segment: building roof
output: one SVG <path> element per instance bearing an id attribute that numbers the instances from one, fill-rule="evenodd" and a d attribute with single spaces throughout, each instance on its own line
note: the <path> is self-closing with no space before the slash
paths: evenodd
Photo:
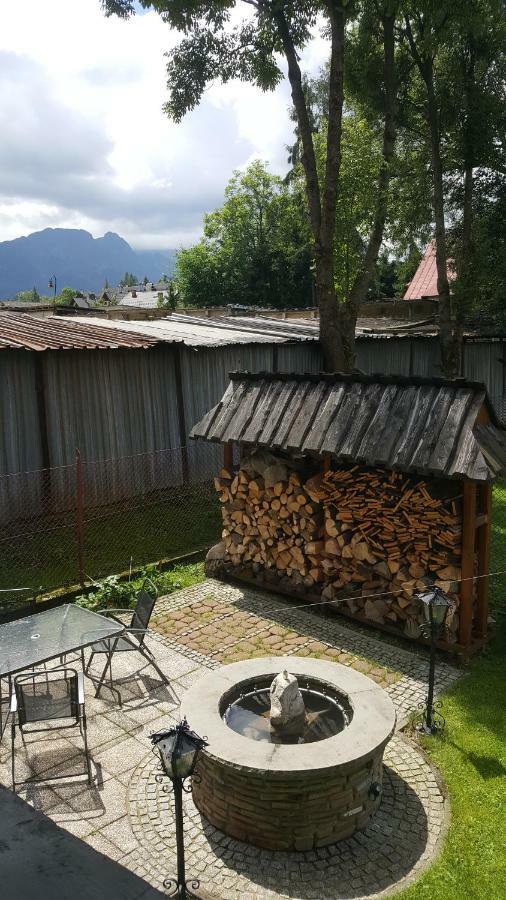
<path id="1" fill-rule="evenodd" d="M 435 241 L 433 240 L 428 245 L 416 271 L 404 294 L 403 300 L 412 300 L 438 296 L 437 283 L 437 275 L 435 251 Z"/>
<path id="2" fill-rule="evenodd" d="M 219 442 L 233 441 L 271 449 L 314 455 L 329 455 L 343 463 L 359 463 L 434 476 L 481 481 L 491 480 L 506 467 L 506 430 L 500 426 L 488 401 L 484 385 L 470 382 L 435 379 L 345 375 L 311 376 L 234 373 L 222 400 L 193 427 L 190 437 Z M 485 404 L 490 422 L 476 425 L 477 414 Z"/>
<path id="3" fill-rule="evenodd" d="M 438 298 L 436 256 L 436 243 L 433 239 L 428 245 L 416 271 L 403 296 L 403 300 L 418 300 L 426 298 Z M 455 278 L 451 262 L 449 259 L 447 267 L 447 275 L 450 282 Z"/>
<path id="4" fill-rule="evenodd" d="M 260 319 L 242 320 L 235 318 L 208 319 L 174 314 L 161 319 L 136 321 L 109 320 L 88 315 L 60 315 L 45 319 L 39 319 L 29 315 L 10 313 L 0 313 L 0 348 L 22 348 L 32 350 L 61 349 L 130 348 L 145 348 L 165 343 L 172 344 L 177 343 L 192 347 L 215 347 L 242 344 L 318 341 L 317 327 L 289 320 L 285 321 Z"/>
<path id="5" fill-rule="evenodd" d="M 129 307 L 150 308 L 157 308 L 159 293 L 167 294 L 168 286 L 165 286 L 165 289 L 155 290 L 137 290 L 134 298 L 131 290 L 126 294 L 120 295 L 119 300 L 120 305 Z"/>
<path id="6" fill-rule="evenodd" d="M 104 327 L 117 330 L 126 334 L 142 334 L 161 343 L 181 343 L 191 347 L 215 347 L 239 344 L 262 343 L 280 343 L 318 340 L 318 323 L 307 320 L 289 320 L 269 319 L 256 317 L 246 318 L 226 317 L 212 318 L 183 315 L 174 313 L 162 318 L 150 320 L 134 321 L 95 319 L 98 328 Z M 88 317 L 74 316 L 69 322 L 91 322 Z"/>
<path id="7" fill-rule="evenodd" d="M 100 310 L 82 311 L 81 315 L 71 313 L 43 319 L 28 315 L 0 310 L 0 347 L 20 347 L 32 350 L 83 348 L 145 348 L 160 344 L 180 343 L 193 348 L 228 346 L 240 344 L 277 344 L 307 342 L 317 342 L 319 337 L 319 321 L 314 319 L 282 319 L 257 316 L 245 317 L 203 317 L 170 313 L 161 318 L 134 320 L 106 319 Z M 373 319 L 363 318 L 357 320 L 356 340 L 407 338 L 437 338 L 437 329 L 431 319 L 415 322 L 409 322 L 381 317 Z M 466 339 L 492 339 L 474 332 L 466 331 Z"/>
<path id="8" fill-rule="evenodd" d="M 10 348 L 40 351 L 51 349 L 149 348 L 158 342 L 152 338 L 138 333 L 129 334 L 110 328 L 108 323 L 98 325 L 99 320 L 85 318 L 69 317 L 55 316 L 43 319 L 21 313 L 0 313 L 0 349 Z"/>

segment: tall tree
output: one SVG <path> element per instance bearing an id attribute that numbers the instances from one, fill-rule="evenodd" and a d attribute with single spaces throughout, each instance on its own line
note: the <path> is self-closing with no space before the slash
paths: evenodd
<path id="1" fill-rule="evenodd" d="M 436 60 L 447 38 L 454 0 L 408 0 L 404 5 L 403 32 L 424 90 L 424 113 L 428 130 L 432 176 L 432 198 L 435 229 L 437 284 L 439 303 L 439 326 L 442 368 L 447 377 L 456 377 L 460 372 L 460 346 L 456 320 L 452 304 L 447 267 L 448 258 L 445 213 L 444 169 L 441 143 L 443 130 L 441 111 L 443 99 L 436 76 Z"/>
<path id="2" fill-rule="evenodd" d="M 302 147 L 302 156 L 315 266 L 315 290 L 320 312 L 320 336 L 324 365 L 327 370 L 344 370 L 351 363 L 343 341 L 339 307 L 336 301 L 334 278 L 334 242 L 341 149 L 341 129 L 344 89 L 345 32 L 350 4 L 349 0 L 224 0 L 139 0 L 143 7 L 156 9 L 168 24 L 182 33 L 181 43 L 168 54 L 168 81 L 170 97 L 165 109 L 176 122 L 198 104 L 208 83 L 218 78 L 225 82 L 237 78 L 250 81 L 264 90 L 273 89 L 283 77 L 277 59 L 280 53 L 284 56 Z M 330 42 L 329 82 L 327 95 L 328 123 L 326 138 L 326 155 L 323 179 L 319 180 L 310 116 L 303 85 L 299 57 L 319 19 L 324 20 Z M 133 0 L 102 0 L 106 13 L 128 16 L 135 12 Z M 241 7 L 249 13 L 236 25 L 232 24 L 232 18 Z"/>
<path id="3" fill-rule="evenodd" d="M 473 233 L 475 172 L 478 166 L 493 170 L 504 153 L 505 89 L 505 39 L 504 6 L 502 0 L 403 0 L 403 37 L 414 63 L 416 74 L 412 81 L 412 98 L 414 106 L 422 104 L 425 128 L 430 155 L 438 282 L 441 365 L 446 376 L 455 377 L 460 374 L 463 320 L 465 312 L 472 307 L 474 242 Z M 451 292 L 448 269 L 451 265 L 457 278 Z"/>
<path id="4" fill-rule="evenodd" d="M 457 324 L 462 329 L 464 317 L 475 309 L 476 282 L 480 267 L 487 268 L 488 254 L 483 255 L 483 229 L 481 229 L 481 244 L 478 259 L 475 235 L 475 217 L 482 214 L 488 219 L 481 198 L 477 196 L 476 181 L 483 192 L 483 200 L 493 201 L 497 188 L 502 191 L 506 169 L 506 19 L 502 0 L 468 0 L 465 11 L 456 21 L 452 40 L 445 49 L 441 68 L 447 84 L 446 94 L 452 99 L 448 105 L 450 157 L 448 166 L 451 172 L 448 194 L 451 215 L 454 225 L 450 233 L 451 256 L 455 260 L 456 278 L 454 288 Z"/>
<path id="5" fill-rule="evenodd" d="M 286 184 L 280 178 L 269 173 L 261 161 L 254 161 L 245 172 L 235 172 L 227 187 L 223 206 L 205 216 L 203 237 L 197 244 L 178 253 L 174 275 L 184 304 L 198 306 L 241 304 L 279 307 L 312 305 L 310 238 L 304 207 L 296 184 Z"/>
<path id="6" fill-rule="evenodd" d="M 379 121 L 383 121 L 382 146 L 382 158 L 379 166 L 373 206 L 374 213 L 362 260 L 349 295 L 349 302 L 344 308 L 349 321 L 345 334 L 354 336 L 357 317 L 361 303 L 365 300 L 373 280 L 384 235 L 389 205 L 389 195 L 396 143 L 398 98 L 397 97 L 397 76 L 395 54 L 395 23 L 399 3 L 394 0 L 383 2 L 374 1 L 365 3 L 362 17 L 358 29 L 358 46 L 375 44 L 381 48 L 382 63 L 379 72 L 379 97 L 376 106 Z M 354 357 L 354 347 L 348 347 L 348 355 Z M 370 92 L 371 85 L 369 73 L 368 87 Z"/>

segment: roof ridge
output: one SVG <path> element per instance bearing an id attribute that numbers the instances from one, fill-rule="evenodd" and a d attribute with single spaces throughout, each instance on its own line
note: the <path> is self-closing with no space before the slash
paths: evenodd
<path id="1" fill-rule="evenodd" d="M 486 385 L 481 382 L 470 381 L 462 377 L 451 379 L 435 376 L 411 376 L 392 374 L 373 373 L 369 375 L 360 372 L 352 373 L 328 373 L 324 372 L 318 373 L 255 372 L 234 371 L 229 373 L 229 378 L 234 381 L 242 380 L 255 381 L 266 380 L 270 381 L 277 380 L 282 382 L 291 381 L 317 383 L 321 382 L 336 383 L 391 384 L 396 384 L 404 386 L 424 386 L 464 388 L 487 391 Z"/>

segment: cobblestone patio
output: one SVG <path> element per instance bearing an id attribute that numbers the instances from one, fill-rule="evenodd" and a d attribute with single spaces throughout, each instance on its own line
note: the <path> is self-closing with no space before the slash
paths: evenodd
<path id="1" fill-rule="evenodd" d="M 187 688 L 209 668 L 249 656 L 272 655 L 311 655 L 333 659 L 363 671 L 385 687 L 398 709 L 400 727 L 424 699 L 427 670 L 427 654 L 378 638 L 363 629 L 349 627 L 338 619 L 324 619 L 272 595 L 210 581 L 158 600 L 150 644 L 160 666 L 172 682 L 166 688 L 141 658 L 114 661 L 115 683 L 121 693 L 123 708 L 104 686 L 101 698 L 95 700 L 91 682 L 86 683 L 89 740 L 95 780 L 91 789 L 84 779 L 48 785 L 31 784 L 18 791 L 20 796 L 89 846 L 137 874 L 155 888 L 162 889 L 163 879 L 176 871 L 172 800 L 155 781 L 157 762 L 150 749 L 149 733 L 177 719 L 179 702 Z M 362 898 L 390 894 L 418 876 L 438 851 L 445 828 L 447 803 L 436 775 L 418 748 L 398 732 L 385 751 L 384 793 L 379 811 L 364 831 L 330 848 L 304 853 L 270 853 L 234 841 L 203 821 L 188 795 L 186 801 L 187 874 L 201 879 L 200 896 L 237 900 L 244 898 Z M 61 738 L 34 738 L 23 752 L 20 740 L 16 756 L 18 775 L 76 772 L 83 764 L 81 736 L 71 731 Z M 437 667 L 438 692 L 450 685 L 461 674 L 446 662 Z M 0 782 L 10 787 L 8 731 L 0 748 Z"/>

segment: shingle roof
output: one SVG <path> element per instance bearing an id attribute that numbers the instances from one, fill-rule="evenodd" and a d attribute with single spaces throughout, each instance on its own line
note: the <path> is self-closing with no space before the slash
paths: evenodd
<path id="1" fill-rule="evenodd" d="M 232 373 L 230 384 L 221 401 L 193 428 L 190 437 L 220 442 L 232 441 L 311 455 L 329 454 L 341 462 L 360 462 L 368 465 L 451 478 L 466 478 L 478 481 L 490 480 L 506 467 L 506 430 L 499 425 L 489 404 L 484 386 L 476 383 L 435 379 L 345 375 L 310 376 Z M 476 416 L 484 404 L 492 420 L 476 427 Z"/>

